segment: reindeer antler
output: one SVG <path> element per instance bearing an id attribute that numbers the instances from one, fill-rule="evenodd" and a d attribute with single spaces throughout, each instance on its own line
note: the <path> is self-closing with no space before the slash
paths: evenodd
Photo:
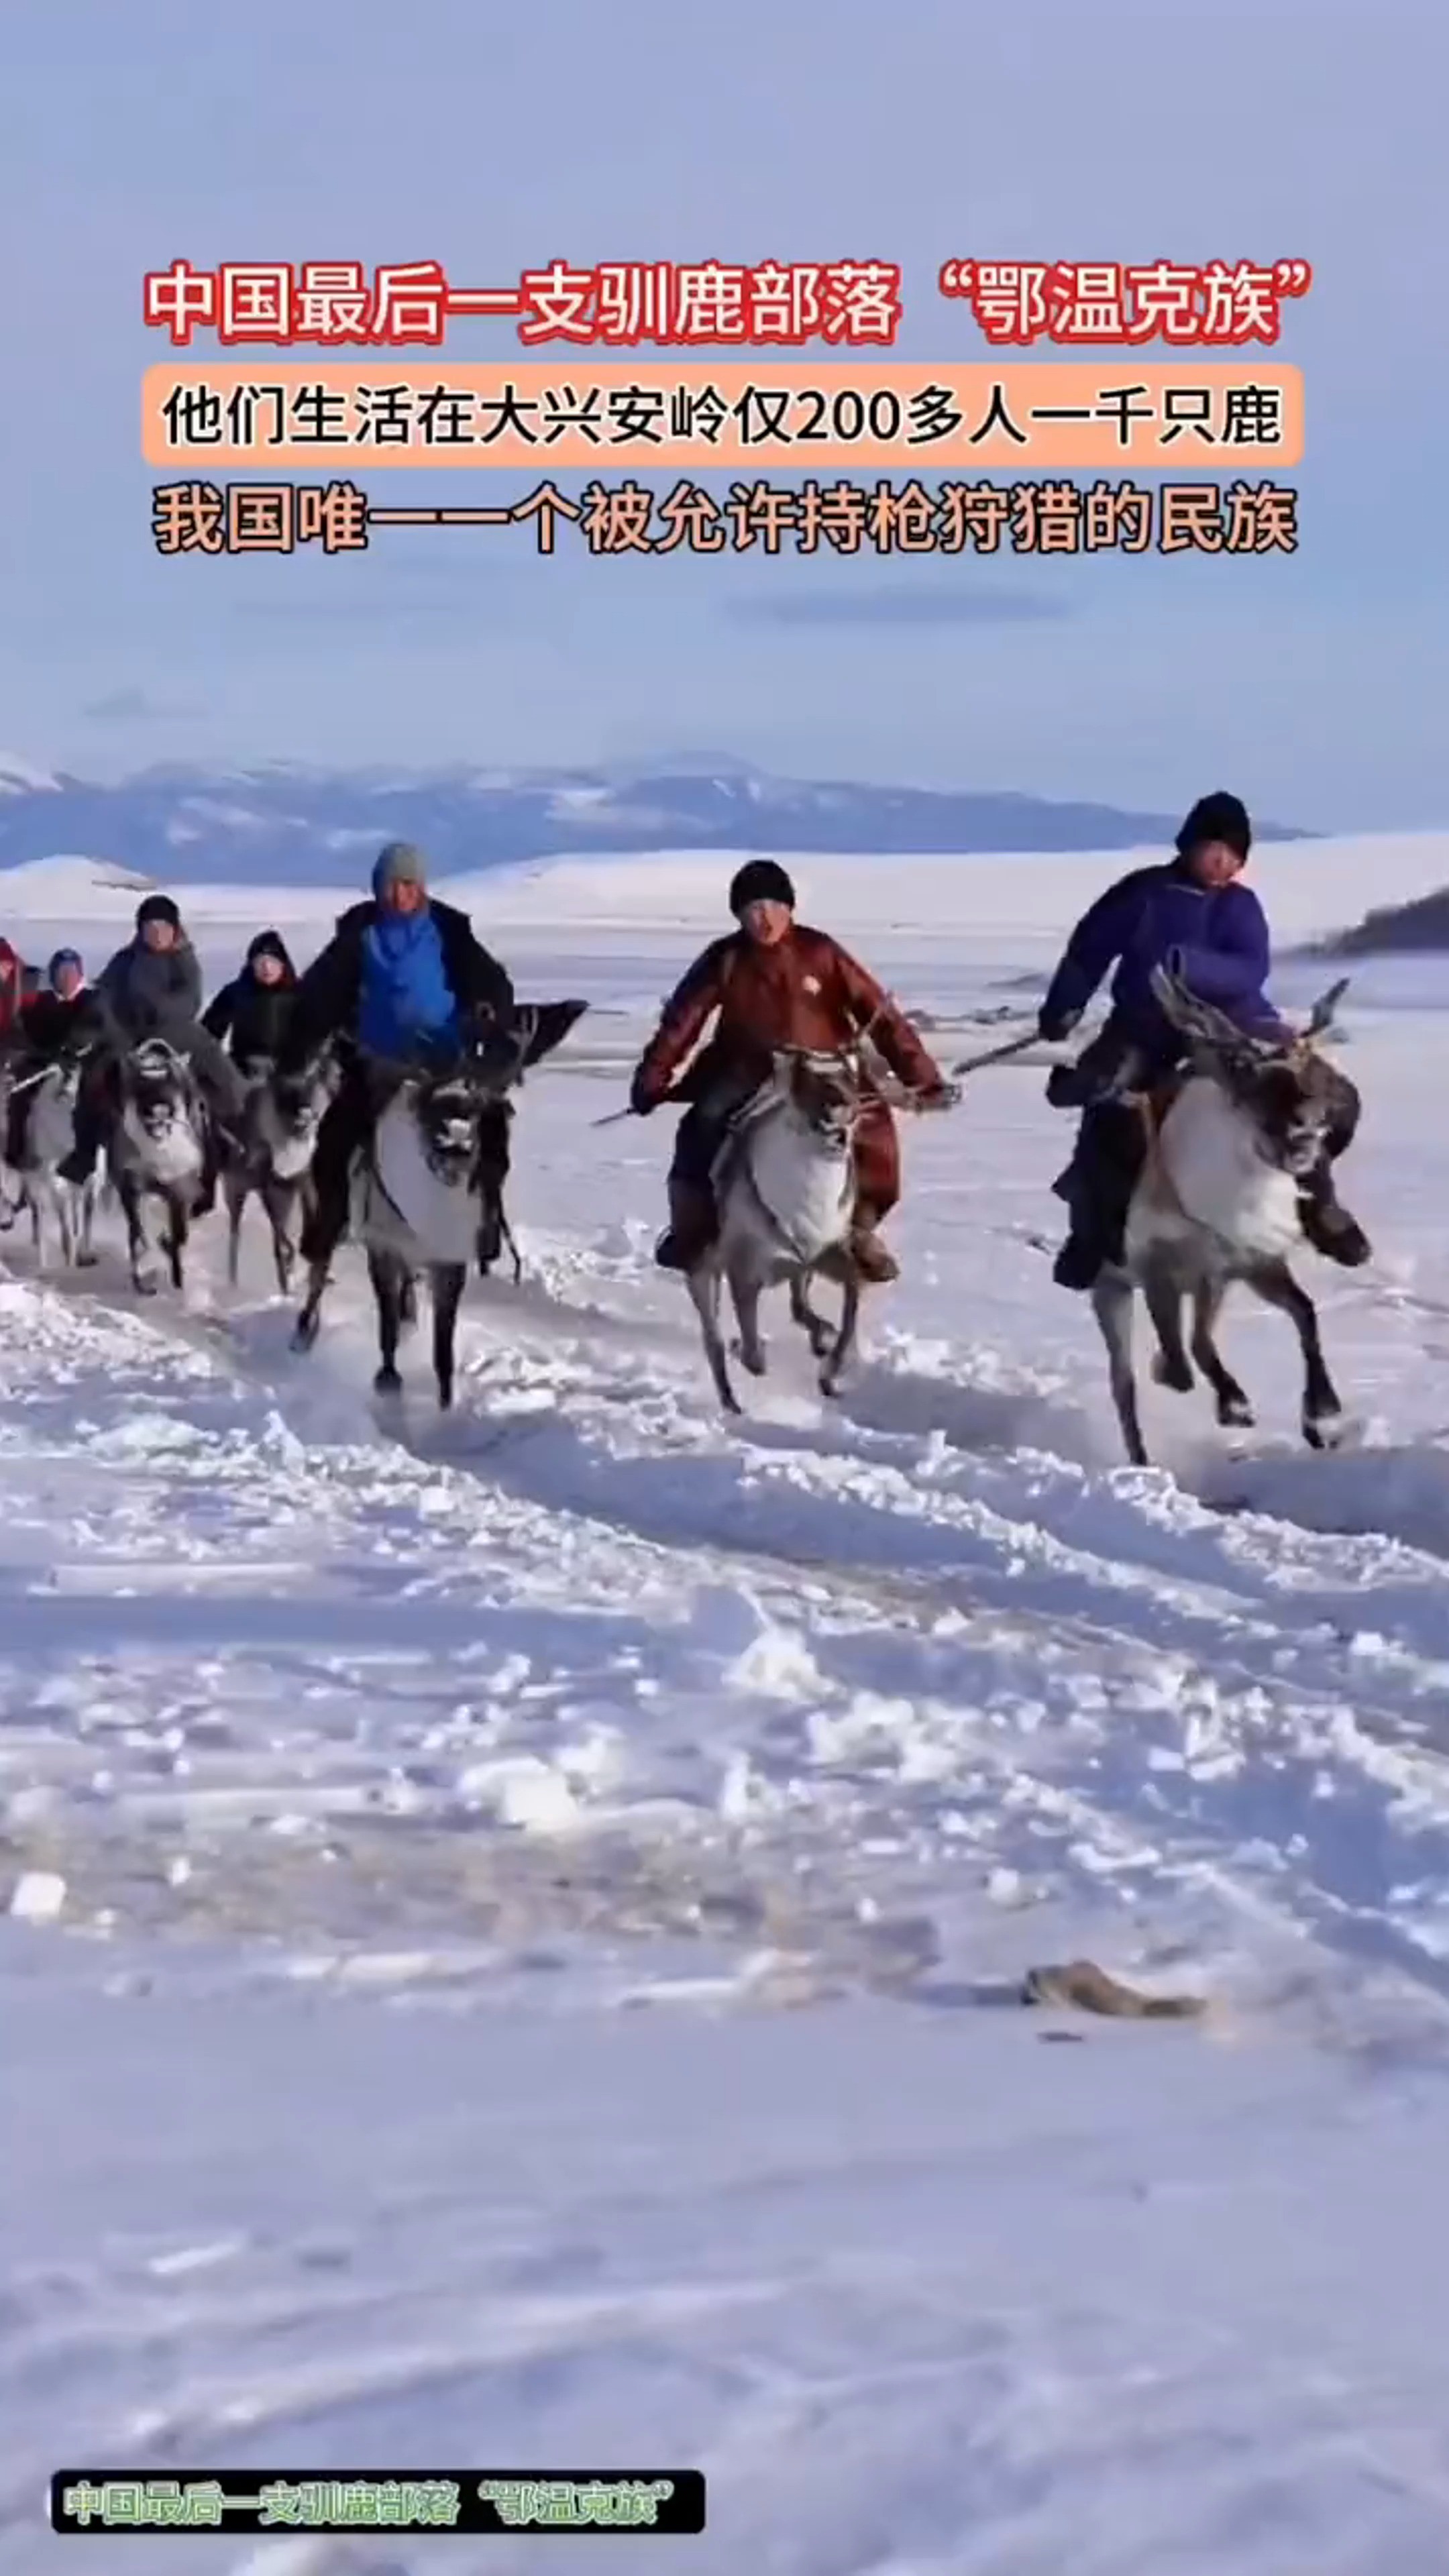
<path id="1" fill-rule="evenodd" d="M 1349 987 L 1352 978 L 1346 976 L 1327 990 L 1313 1006 L 1309 1019 L 1301 1034 L 1300 1043 L 1310 1043 L 1332 1026 L 1338 1006 Z"/>
<path id="2" fill-rule="evenodd" d="M 1153 993 L 1168 1020 L 1186 1036 L 1213 1047 L 1241 1051 L 1245 1043 L 1244 1032 L 1224 1013 L 1195 995 L 1163 965 L 1152 970 L 1150 982 Z"/>

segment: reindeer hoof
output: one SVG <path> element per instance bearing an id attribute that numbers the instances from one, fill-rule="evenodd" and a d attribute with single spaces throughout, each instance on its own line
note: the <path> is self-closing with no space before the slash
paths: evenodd
<path id="1" fill-rule="evenodd" d="M 320 1313 L 314 1310 L 304 1310 L 298 1317 L 291 1339 L 291 1347 L 295 1352 L 304 1353 L 310 1350 L 315 1343 L 320 1329 Z"/>
<path id="2" fill-rule="evenodd" d="M 402 1386 L 402 1379 L 395 1367 L 385 1366 L 379 1368 L 374 1377 L 373 1384 L 374 1392 L 378 1394 L 391 1394 L 400 1393 Z"/>
<path id="3" fill-rule="evenodd" d="M 1152 1362 L 1152 1375 L 1157 1384 L 1171 1391 L 1185 1394 L 1192 1392 L 1195 1382 L 1191 1367 L 1185 1362 L 1178 1362 L 1159 1351 Z"/>
<path id="4" fill-rule="evenodd" d="M 764 1347 L 751 1351 L 741 1346 L 737 1350 L 736 1354 L 742 1366 L 754 1377 L 758 1379 L 763 1378 L 767 1372 L 767 1363 Z"/>
<path id="5" fill-rule="evenodd" d="M 832 1373 L 826 1372 L 821 1374 L 818 1382 L 820 1395 L 830 1400 L 838 1400 L 840 1393 L 840 1386 L 838 1377 Z"/>
<path id="6" fill-rule="evenodd" d="M 438 1392 L 438 1403 L 440 1411 L 451 1411 L 454 1402 L 453 1390 L 451 1386 L 440 1386 Z"/>
<path id="7" fill-rule="evenodd" d="M 1309 1447 L 1320 1453 L 1332 1452 L 1340 1445 L 1345 1435 L 1345 1425 L 1341 1413 L 1335 1412 L 1316 1417 L 1304 1417 L 1302 1428 L 1305 1441 Z"/>
<path id="8" fill-rule="evenodd" d="M 1222 1427 L 1232 1429 L 1251 1429 L 1255 1427 L 1256 1418 L 1249 1400 L 1243 1395 L 1224 1398 L 1219 1405 L 1218 1420 Z"/>
<path id="9" fill-rule="evenodd" d="M 132 1273 L 132 1283 L 135 1294 L 142 1296 L 155 1296 L 159 1289 L 159 1281 L 157 1273 L 153 1270 L 137 1270 Z"/>
<path id="10" fill-rule="evenodd" d="M 99 1258 L 98 1254 L 92 1249 L 84 1249 L 76 1253 L 76 1267 L 87 1268 L 97 1266 Z"/>

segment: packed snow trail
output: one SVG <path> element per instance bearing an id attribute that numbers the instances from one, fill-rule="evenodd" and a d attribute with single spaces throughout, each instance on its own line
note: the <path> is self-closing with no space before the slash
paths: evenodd
<path id="1" fill-rule="evenodd" d="M 4 1658 L 7 1852 L 13 1869 L 63 1877 L 71 1920 L 346 1944 L 374 1937 L 481 1945 L 480 1962 L 557 1931 L 719 1936 L 792 1959 L 819 1978 L 890 1983 L 1029 1963 L 1065 1940 L 1138 1963 L 1182 1950 L 1251 1994 L 1333 1996 L 1346 1973 L 1391 1972 L 1438 2017 L 1445 2001 L 1449 1776 L 1440 1735 L 1449 1657 L 1449 1581 L 1442 1560 L 1381 1536 L 1317 1534 L 1243 1511 L 1226 1518 L 1166 1473 L 1092 1465 L 1099 1434 L 1065 1387 L 958 1344 L 929 1356 L 888 1331 L 838 1409 L 812 1398 L 807 1359 L 782 1345 L 753 1419 L 727 1430 L 715 1416 L 691 1328 L 630 1252 L 544 1236 L 524 1289 L 488 1288 L 467 1310 L 462 1411 L 441 1422 L 415 1345 L 409 1399 L 384 1417 L 366 1392 L 374 1357 L 365 1284 L 344 1268 L 310 1358 L 288 1354 L 289 1308 L 230 1298 L 203 1276 L 185 1309 L 130 1299 L 114 1256 L 81 1283 L 10 1282 L 0 1298 L 12 1572 Z M 1236 1464 L 1290 1487 L 1370 1459 Z"/>

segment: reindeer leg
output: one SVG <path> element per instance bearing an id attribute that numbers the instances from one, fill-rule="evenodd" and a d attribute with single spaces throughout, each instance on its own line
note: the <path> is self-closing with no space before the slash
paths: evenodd
<path id="1" fill-rule="evenodd" d="M 1158 1384 L 1178 1393 L 1192 1392 L 1195 1380 L 1183 1339 L 1182 1292 L 1174 1279 L 1164 1273 L 1153 1271 L 1144 1279 L 1143 1292 L 1160 1347 L 1153 1364 L 1153 1375 Z"/>
<path id="2" fill-rule="evenodd" d="M 76 1243 L 74 1216 L 74 1199 L 66 1183 L 51 1181 L 51 1198 L 59 1233 L 62 1265 L 68 1269 L 75 1265 Z"/>
<path id="3" fill-rule="evenodd" d="M 159 1284 L 145 1217 L 145 1197 L 134 1178 L 128 1174 L 117 1182 L 127 1228 L 132 1284 L 137 1294 L 147 1296 L 156 1294 Z"/>
<path id="4" fill-rule="evenodd" d="M 833 1338 L 829 1324 L 812 1306 L 809 1296 L 809 1275 L 801 1273 L 792 1277 L 789 1284 L 790 1317 L 808 1336 L 813 1356 L 822 1360 L 831 1347 Z"/>
<path id="5" fill-rule="evenodd" d="M 249 1193 L 245 1177 L 228 1173 L 224 1186 L 228 1213 L 228 1283 L 234 1289 L 239 1281 L 239 1255 L 242 1221 L 247 1197 Z"/>
<path id="6" fill-rule="evenodd" d="M 466 1275 L 465 1264 L 434 1265 L 430 1273 L 433 1310 L 433 1363 L 440 1409 L 450 1410 L 453 1402 L 456 1326 Z"/>
<path id="7" fill-rule="evenodd" d="M 290 1294 L 296 1259 L 296 1249 L 283 1220 L 274 1227 L 274 1262 L 280 1295 L 284 1297 Z"/>
<path id="8" fill-rule="evenodd" d="M 1146 1466 L 1149 1460 L 1141 1432 L 1132 1359 L 1132 1330 L 1135 1293 L 1131 1280 L 1120 1271 L 1104 1267 L 1090 1292 L 1093 1309 L 1108 1352 L 1111 1390 L 1129 1459 L 1134 1466 Z"/>
<path id="9" fill-rule="evenodd" d="M 367 1265 L 377 1307 L 381 1364 L 374 1378 L 374 1391 L 382 1395 L 401 1392 L 402 1381 L 396 1366 L 401 1317 L 400 1277 L 397 1265 L 381 1253 L 369 1251 Z"/>
<path id="10" fill-rule="evenodd" d="M 315 1343 L 320 1327 L 320 1307 L 329 1282 L 330 1262 L 325 1260 L 309 1264 L 307 1293 L 292 1334 L 292 1348 L 299 1352 L 309 1351 Z"/>
<path id="11" fill-rule="evenodd" d="M 78 1268 L 94 1266 L 97 1258 L 93 1245 L 93 1233 L 96 1208 L 97 1191 L 95 1178 L 92 1174 L 81 1186 L 79 1193 L 79 1238 L 75 1257 Z"/>
<path id="12" fill-rule="evenodd" d="M 756 1378 L 764 1378 L 767 1368 L 766 1349 L 760 1332 L 759 1315 L 763 1286 L 753 1274 L 740 1270 L 731 1270 L 728 1275 L 731 1296 L 740 1328 L 738 1355 L 745 1369 Z"/>
<path id="13" fill-rule="evenodd" d="M 819 1378 L 820 1392 L 829 1399 L 838 1395 L 840 1378 L 855 1350 L 861 1299 L 861 1282 L 852 1269 L 845 1279 L 840 1326 Z"/>
<path id="14" fill-rule="evenodd" d="M 696 1265 L 685 1275 L 688 1291 L 699 1319 L 707 1358 L 721 1403 L 727 1412 L 738 1415 L 742 1410 L 731 1386 L 719 1321 L 723 1277 L 717 1259 L 707 1258 L 705 1262 Z"/>
<path id="15" fill-rule="evenodd" d="M 183 1255 L 189 1236 L 189 1225 L 186 1205 L 178 1194 L 168 1199 L 169 1221 L 163 1246 L 167 1256 L 172 1287 L 179 1293 L 184 1289 Z"/>
<path id="16" fill-rule="evenodd" d="M 1213 1332 L 1226 1294 L 1222 1281 L 1199 1284 L 1195 1292 L 1192 1355 L 1215 1397 L 1218 1423 L 1226 1428 L 1250 1428 L 1255 1421 L 1249 1398 L 1223 1362 Z"/>
<path id="17" fill-rule="evenodd" d="M 1298 1334 L 1305 1371 L 1300 1423 L 1306 1444 L 1318 1451 L 1335 1447 L 1341 1434 L 1342 1404 L 1326 1366 L 1314 1301 L 1292 1274 L 1286 1263 L 1278 1260 L 1251 1271 L 1246 1282 L 1264 1302 L 1288 1315 Z"/>
<path id="18" fill-rule="evenodd" d="M 292 1193 L 272 1178 L 268 1178 L 261 1183 L 260 1194 L 271 1234 L 274 1265 L 282 1296 L 289 1294 L 295 1257 L 287 1223 Z"/>

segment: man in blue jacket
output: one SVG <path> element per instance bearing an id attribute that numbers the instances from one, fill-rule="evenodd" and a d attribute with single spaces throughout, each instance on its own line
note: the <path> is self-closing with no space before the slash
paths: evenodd
<path id="1" fill-rule="evenodd" d="M 1111 887 L 1077 924 L 1040 1012 L 1040 1034 L 1051 1043 L 1069 1035 L 1114 962 L 1111 1012 L 1103 1030 L 1071 1067 L 1054 1072 L 1047 1089 L 1052 1104 L 1086 1109 L 1076 1155 L 1061 1189 L 1071 1208 L 1073 1226 L 1053 1271 L 1058 1285 L 1089 1289 L 1105 1260 L 1115 1257 L 1142 1158 L 1141 1123 L 1119 1094 L 1161 1080 L 1181 1062 L 1186 1048 L 1152 992 L 1152 973 L 1166 965 L 1197 998 L 1212 1005 L 1250 1035 L 1272 1038 L 1286 1032 L 1264 989 L 1272 966 L 1269 927 L 1256 894 L 1241 881 L 1251 846 L 1251 822 L 1239 798 L 1220 791 L 1198 800 L 1177 836 L 1174 860 L 1134 871 Z M 1331 1164 L 1352 1142 L 1361 1110 L 1356 1088 L 1339 1074 L 1339 1105 L 1323 1163 L 1300 1187 L 1300 1212 L 1306 1237 L 1320 1253 L 1349 1267 L 1370 1258 L 1368 1238 L 1336 1198 Z"/>
<path id="2" fill-rule="evenodd" d="M 342 1040 L 343 1077 L 319 1130 L 312 1171 L 313 1205 L 304 1223 L 300 1249 L 308 1263 L 326 1263 L 347 1229 L 352 1158 L 371 1136 L 380 1102 L 401 1066 L 448 1057 L 487 1022 L 507 1030 L 516 1008 L 511 978 L 475 937 L 466 914 L 429 896 L 422 853 L 401 842 L 385 846 L 372 873 L 373 899 L 353 906 L 339 918 L 335 936 L 301 976 L 276 1062 L 280 1075 L 299 1073 L 329 1041 Z M 500 1108 L 489 1149 L 507 1162 L 506 1118 Z"/>

